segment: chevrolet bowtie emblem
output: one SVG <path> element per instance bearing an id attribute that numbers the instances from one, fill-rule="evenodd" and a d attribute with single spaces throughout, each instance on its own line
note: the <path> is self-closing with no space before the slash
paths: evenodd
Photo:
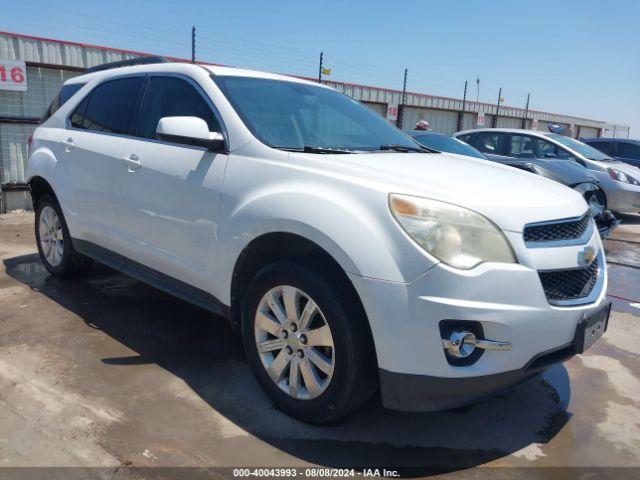
<path id="1" fill-rule="evenodd" d="M 596 252 L 594 248 L 590 246 L 586 246 L 579 254 L 579 263 L 585 264 L 588 265 L 592 263 L 596 256 Z"/>

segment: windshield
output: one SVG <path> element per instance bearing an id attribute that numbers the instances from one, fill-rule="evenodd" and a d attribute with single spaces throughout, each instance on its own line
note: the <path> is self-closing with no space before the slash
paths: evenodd
<path id="1" fill-rule="evenodd" d="M 590 160 L 601 161 L 608 161 L 612 160 L 611 158 L 600 151 L 584 143 L 569 137 L 558 134 L 544 134 L 547 136 L 579 153 Z"/>
<path id="2" fill-rule="evenodd" d="M 430 148 L 443 152 L 463 155 L 476 158 L 487 159 L 482 153 L 473 147 L 455 138 L 444 135 L 435 134 L 415 135 L 414 133 L 413 138 L 423 145 Z"/>
<path id="3" fill-rule="evenodd" d="M 415 149 L 419 145 L 398 129 L 390 124 L 378 114 L 349 97 L 330 89 L 317 86 L 286 81 L 248 77 L 226 76 L 216 76 L 214 79 L 250 131 L 262 142 L 274 148 L 295 149 L 305 149 L 305 147 L 320 147 L 326 149 L 359 150 L 379 150 L 382 145 L 402 146 Z"/>

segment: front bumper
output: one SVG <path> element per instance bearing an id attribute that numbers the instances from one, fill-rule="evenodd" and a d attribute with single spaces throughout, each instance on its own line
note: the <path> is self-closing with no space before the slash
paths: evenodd
<path id="1" fill-rule="evenodd" d="M 601 182 L 601 186 L 605 192 L 607 199 L 607 208 L 615 212 L 638 212 L 640 209 L 640 187 L 625 183 L 609 180 L 605 182 Z"/>
<path id="2" fill-rule="evenodd" d="M 430 412 L 446 410 L 464 406 L 494 395 L 519 384 L 542 372 L 552 365 L 567 360 L 576 354 L 575 345 L 572 343 L 537 355 L 522 369 L 482 376 L 461 378 L 452 378 L 396 373 L 380 369 L 380 384 L 384 406 L 393 410 L 419 412 Z"/>
<path id="3" fill-rule="evenodd" d="M 606 291 L 606 266 L 598 232 L 594 229 L 588 244 L 597 252 L 601 269 L 595 286 L 588 297 L 561 305 L 551 305 L 546 297 L 537 270 L 573 268 L 586 245 L 578 245 L 536 249 L 525 247 L 521 234 L 505 232 L 519 260 L 518 264 L 485 263 L 469 271 L 462 271 L 438 264 L 415 281 L 407 283 L 391 282 L 351 275 L 351 279 L 361 298 L 369 319 L 378 356 L 383 402 L 387 406 L 395 409 L 429 411 L 455 407 L 479 399 L 527 379 L 547 367 L 547 361 L 562 361 L 574 354 L 572 345 L 578 323 L 603 305 Z M 450 364 L 443 349 L 439 325 L 444 320 L 480 323 L 486 338 L 512 343 L 510 351 L 485 351 L 475 363 L 459 366 Z M 545 356 L 546 361 L 536 361 Z"/>

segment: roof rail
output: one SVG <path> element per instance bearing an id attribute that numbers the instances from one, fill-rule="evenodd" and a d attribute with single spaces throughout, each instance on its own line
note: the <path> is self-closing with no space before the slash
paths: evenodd
<path id="1" fill-rule="evenodd" d="M 95 66 L 85 69 L 84 73 L 89 73 L 111 69 L 129 66 L 149 64 L 163 63 L 167 63 L 168 61 L 165 57 L 159 56 L 146 56 L 108 63 L 103 64 Z"/>

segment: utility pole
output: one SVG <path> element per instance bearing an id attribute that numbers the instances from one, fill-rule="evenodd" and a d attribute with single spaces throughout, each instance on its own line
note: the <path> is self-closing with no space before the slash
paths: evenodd
<path id="1" fill-rule="evenodd" d="M 479 75 L 477 75 L 476 81 L 477 91 L 476 102 L 480 101 L 479 100 L 480 81 Z"/>
<path id="2" fill-rule="evenodd" d="M 397 124 L 398 128 L 402 129 L 403 125 L 404 107 L 406 100 L 406 93 L 407 79 L 408 71 L 406 68 L 404 71 L 403 89 L 402 92 L 401 102 L 398 108 Z"/>
<path id="3" fill-rule="evenodd" d="M 323 60 L 323 52 L 321 52 L 320 55 L 319 63 L 318 78 L 318 83 L 321 83 L 322 81 Z"/>
<path id="4" fill-rule="evenodd" d="M 191 45 L 191 57 L 192 63 L 195 63 L 196 59 L 196 53 L 195 55 L 196 47 L 196 27 L 192 25 Z"/>
<path id="5" fill-rule="evenodd" d="M 462 108 L 458 115 L 457 130 L 458 131 L 462 130 L 463 119 L 464 113 L 466 109 L 466 98 L 467 94 L 468 82 L 466 79 L 465 82 L 462 107 Z"/>
<path id="6" fill-rule="evenodd" d="M 526 129 L 527 127 L 528 112 L 529 108 L 530 97 L 530 93 L 528 93 L 527 98 L 526 104 L 524 117 L 522 121 L 522 129 Z"/>
<path id="7" fill-rule="evenodd" d="M 492 128 L 496 128 L 499 114 L 499 108 L 501 100 L 501 97 L 502 87 L 499 88 L 497 103 L 496 106 L 496 111 L 494 116 L 492 120 Z"/>

